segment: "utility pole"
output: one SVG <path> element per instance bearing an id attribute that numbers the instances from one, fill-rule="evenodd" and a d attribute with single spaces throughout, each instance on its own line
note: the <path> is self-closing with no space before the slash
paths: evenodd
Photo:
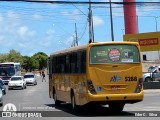
<path id="1" fill-rule="evenodd" d="M 92 10 L 91 13 L 91 18 L 92 30 L 92 42 L 94 42 L 94 32 L 93 23 L 93 19 Z"/>
<path id="2" fill-rule="evenodd" d="M 93 27 L 93 20 L 91 6 L 91 0 L 89 0 L 89 12 L 88 16 L 89 28 L 89 43 L 94 42 L 94 33 L 93 30 L 94 32 Z"/>
<path id="3" fill-rule="evenodd" d="M 78 46 L 78 40 L 77 31 L 77 27 L 75 22 L 75 45 Z"/>
<path id="4" fill-rule="evenodd" d="M 78 46 L 78 42 L 77 29 L 76 22 L 75 24 L 75 34 L 73 36 L 73 42 L 71 46 L 71 47 Z"/>
<path id="5" fill-rule="evenodd" d="M 114 35 L 113 24 L 112 11 L 111 0 L 109 1 L 110 3 L 110 16 L 111 28 L 111 33 L 112 41 L 114 41 Z"/>

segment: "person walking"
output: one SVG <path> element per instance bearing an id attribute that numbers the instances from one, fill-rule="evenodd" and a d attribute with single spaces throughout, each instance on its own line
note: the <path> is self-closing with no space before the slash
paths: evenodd
<path id="1" fill-rule="evenodd" d="M 39 71 L 40 77 L 41 75 L 41 71 Z"/>
<path id="2" fill-rule="evenodd" d="M 42 83 L 44 79 L 46 83 L 45 74 L 43 70 L 42 73 Z"/>

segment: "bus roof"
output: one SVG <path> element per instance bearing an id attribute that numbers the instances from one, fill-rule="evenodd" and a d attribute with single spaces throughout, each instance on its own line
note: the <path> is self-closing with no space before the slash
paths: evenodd
<path id="1" fill-rule="evenodd" d="M 79 50 L 85 50 L 86 49 L 88 44 L 85 45 L 77 46 L 69 48 L 55 52 L 52 53 L 51 56 L 61 54 L 67 53 Z M 92 46 L 93 45 L 97 45 L 110 44 L 135 44 L 135 45 L 139 43 L 135 42 L 131 42 L 125 41 L 115 41 L 117 42 L 113 41 L 114 42 L 110 41 L 112 42 L 98 42 L 88 43 Z"/>
<path id="2" fill-rule="evenodd" d="M 66 53 L 73 52 L 71 51 L 83 50 L 87 48 L 87 45 L 80 45 L 82 46 L 77 46 L 69 48 L 55 52 L 52 53 L 51 56 L 54 55 L 56 55 Z"/>
<path id="3" fill-rule="evenodd" d="M 1 64 L 9 64 L 20 65 L 20 63 L 10 62 L 6 62 L 4 63 L 0 63 Z"/>

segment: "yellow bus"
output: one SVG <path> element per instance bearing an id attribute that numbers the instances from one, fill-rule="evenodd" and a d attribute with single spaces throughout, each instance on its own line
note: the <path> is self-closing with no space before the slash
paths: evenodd
<path id="1" fill-rule="evenodd" d="M 49 74 L 49 97 L 54 99 L 56 106 L 63 102 L 71 103 L 72 109 L 73 110 L 77 109 L 78 106 L 82 106 L 89 103 L 108 104 L 110 110 L 118 111 L 122 111 L 125 104 L 130 103 L 134 103 L 142 101 L 144 94 L 143 90 L 142 71 L 142 64 L 140 56 L 140 51 L 139 44 L 135 42 L 99 42 L 95 43 L 89 43 L 86 45 L 69 48 L 61 51 L 55 52 L 50 55 L 48 64 Z"/>

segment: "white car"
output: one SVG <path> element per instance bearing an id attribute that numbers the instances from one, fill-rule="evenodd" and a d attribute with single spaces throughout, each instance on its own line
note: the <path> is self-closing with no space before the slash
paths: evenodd
<path id="1" fill-rule="evenodd" d="M 27 73 L 24 75 L 24 79 L 26 82 L 26 84 L 30 84 L 37 85 L 37 82 L 36 75 L 32 73 Z"/>
<path id="2" fill-rule="evenodd" d="M 3 93 L 1 89 L 0 90 L 0 106 L 3 106 Z"/>
<path id="3" fill-rule="evenodd" d="M 11 77 L 11 78 L 8 84 L 8 90 L 15 88 L 19 88 L 23 89 L 26 88 L 26 81 L 25 81 L 23 76 L 15 76 Z"/>
<path id="4" fill-rule="evenodd" d="M 149 68 L 147 73 L 143 73 L 143 81 L 146 82 L 156 81 L 160 81 L 160 66 L 153 66 L 149 67 Z"/>

